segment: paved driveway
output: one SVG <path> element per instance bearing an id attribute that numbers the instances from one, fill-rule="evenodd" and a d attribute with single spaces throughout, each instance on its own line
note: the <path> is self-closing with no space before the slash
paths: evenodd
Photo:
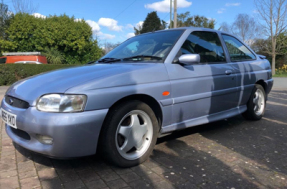
<path id="1" fill-rule="evenodd" d="M 106 164 L 98 155 L 94 156 L 71 160 L 54 160 L 28 151 L 12 143 L 5 132 L 4 126 L 1 122 L 0 145 L 0 189 L 14 188 L 108 188 L 183 188 L 287 188 L 287 107 L 287 78 L 284 78 L 281 86 L 276 84 L 269 97 L 265 117 L 260 121 L 255 122 L 247 121 L 240 116 L 185 130 L 159 139 L 151 158 L 142 165 L 128 169 L 122 169 Z"/>

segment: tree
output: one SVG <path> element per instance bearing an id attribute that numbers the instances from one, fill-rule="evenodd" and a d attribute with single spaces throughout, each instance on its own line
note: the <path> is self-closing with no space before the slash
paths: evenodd
<path id="1" fill-rule="evenodd" d="M 230 25 L 232 26 L 229 25 L 225 22 L 222 23 L 219 29 L 219 30 L 231 33 L 237 36 L 245 43 L 251 46 L 253 42 L 254 42 L 256 38 L 260 38 L 261 34 L 261 30 L 254 18 L 246 14 L 238 14 L 236 17 L 235 21 Z"/>
<path id="2" fill-rule="evenodd" d="M 150 13 L 149 12 L 145 20 L 144 21 L 141 32 L 141 34 L 144 33 L 150 32 L 158 30 L 162 29 L 161 28 L 161 21 L 158 16 L 156 11 L 154 11 Z"/>
<path id="3" fill-rule="evenodd" d="M 12 3 L 15 11 L 15 15 L 17 13 L 26 13 L 30 14 L 35 13 L 38 8 L 36 7 L 38 6 L 34 6 L 32 0 L 12 0 Z"/>
<path id="4" fill-rule="evenodd" d="M 145 33 L 159 30 L 163 28 L 162 23 L 161 25 L 161 21 L 158 16 L 156 11 L 154 11 L 150 13 L 149 12 L 142 26 L 142 28 L 138 27 L 140 28 L 134 28 L 135 30 L 135 35 L 141 34 Z"/>
<path id="5" fill-rule="evenodd" d="M 105 42 L 104 46 L 104 50 L 105 54 L 106 54 L 121 44 L 120 42 L 114 43 L 109 42 Z"/>
<path id="6" fill-rule="evenodd" d="M 282 57 L 284 57 L 284 59 L 286 59 L 287 51 L 286 46 L 287 48 L 287 33 L 285 30 L 285 32 L 280 34 L 277 38 L 276 47 L 276 68 L 279 67 L 283 65 L 282 61 Z M 265 39 L 256 39 L 252 45 L 251 46 L 254 51 L 259 54 L 262 54 L 268 57 L 268 58 L 271 57 L 272 59 L 272 54 L 269 53 L 272 52 L 272 41 L 270 36 L 269 38 Z M 278 62 L 282 62 L 280 63 L 278 65 Z"/>
<path id="7" fill-rule="evenodd" d="M 252 44 L 252 40 L 256 38 L 260 37 L 260 28 L 254 18 L 246 14 L 238 14 L 236 17 L 236 19 L 232 25 L 232 29 L 231 29 L 233 34 L 238 36 L 246 43 L 250 45 Z"/>
<path id="8" fill-rule="evenodd" d="M 13 14 L 8 10 L 8 6 L 3 3 L 3 0 L 2 0 L 0 4 L 0 57 L 3 50 L 3 44 L 5 39 L 6 41 L 7 37 L 6 31 L 9 26 L 10 22 L 13 17 Z"/>
<path id="9" fill-rule="evenodd" d="M 167 24 L 169 23 L 165 22 L 167 21 L 161 20 L 161 29 L 163 30 L 167 28 Z"/>
<path id="10" fill-rule="evenodd" d="M 259 16 L 262 21 L 262 25 L 264 33 L 266 36 L 270 37 L 271 41 L 271 51 L 267 52 L 272 56 L 272 75 L 276 74 L 275 73 L 276 56 L 278 53 L 277 49 L 276 49 L 278 37 L 286 30 L 287 22 L 286 23 L 287 5 L 287 0 L 254 0 Z"/>
<path id="11" fill-rule="evenodd" d="M 84 63 L 100 58 L 101 54 L 101 50 L 98 46 L 97 41 L 92 38 L 93 35 L 91 27 L 83 20 L 76 22 L 74 17 L 69 17 L 65 15 L 57 16 L 50 16 L 44 19 L 42 18 L 36 18 L 32 15 L 19 13 L 15 15 L 7 31 L 8 39 L 4 41 L 3 45 L 5 51 L 16 51 L 27 52 L 32 51 L 49 52 L 55 57 L 56 54 L 58 58 L 59 53 L 63 55 L 64 59 L 62 62 L 69 64 Z M 56 61 L 50 61 L 59 63 L 59 59 Z M 50 51 L 46 50 L 50 48 Z"/>
<path id="12" fill-rule="evenodd" d="M 187 12 L 180 14 L 176 17 L 178 18 L 177 23 L 178 27 L 187 27 L 191 26 L 198 27 L 209 28 L 214 29 L 215 24 L 215 20 L 213 19 L 209 19 L 203 16 L 196 15 L 194 16 L 190 16 L 190 12 L 188 10 Z"/>
<path id="13" fill-rule="evenodd" d="M 3 0 L 2 1 L 0 4 L 0 39 L 3 39 L 5 36 L 5 31 L 7 24 L 7 20 L 9 20 L 8 17 L 9 19 L 8 12 L 8 6 L 3 3 Z"/>
<path id="14" fill-rule="evenodd" d="M 0 1 L 0 39 L 4 39 L 5 37 L 5 31 L 8 27 L 12 18 L 13 18 L 13 13 L 9 11 L 8 6 L 3 3 L 3 0 L 2 1 L 1 3 Z"/>
<path id="15" fill-rule="evenodd" d="M 45 55 L 49 64 L 62 64 L 64 61 L 64 57 L 62 53 L 58 50 L 54 48 L 50 48 L 46 47 L 44 50 L 43 56 L 44 55 Z"/>
<path id="16" fill-rule="evenodd" d="M 223 22 L 222 24 L 221 22 L 220 28 L 219 26 L 218 30 L 230 33 L 233 33 L 231 31 L 231 27 L 229 26 L 230 25 L 225 22 Z"/>
<path id="17" fill-rule="evenodd" d="M 135 35 L 137 35 L 141 34 L 142 26 L 143 25 L 139 24 L 135 27 L 134 26 Z"/>
<path id="18" fill-rule="evenodd" d="M 270 38 L 266 39 L 255 39 L 251 46 L 251 47 L 257 54 L 261 54 L 269 56 L 268 55 L 268 53 L 265 53 L 269 51 L 270 48 L 271 50 L 271 42 Z"/>

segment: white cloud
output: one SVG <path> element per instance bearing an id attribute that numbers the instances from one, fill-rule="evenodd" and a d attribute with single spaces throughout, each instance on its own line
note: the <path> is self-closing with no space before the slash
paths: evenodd
<path id="1" fill-rule="evenodd" d="M 99 33 L 95 33 L 99 36 L 99 38 L 103 40 L 108 39 L 112 39 L 116 37 L 115 35 L 108 34 L 100 32 L 97 32 Z"/>
<path id="2" fill-rule="evenodd" d="M 39 13 L 33 13 L 32 15 L 37 18 L 44 18 L 42 19 L 46 18 L 46 16 Z"/>
<path id="3" fill-rule="evenodd" d="M 92 29 L 93 33 L 98 33 L 100 31 L 100 27 L 98 23 L 94 21 L 90 20 L 86 20 L 86 23 L 89 24 Z"/>
<path id="4" fill-rule="evenodd" d="M 143 21 L 139 21 L 135 26 L 136 29 L 142 28 L 144 22 Z"/>
<path id="5" fill-rule="evenodd" d="M 218 14 L 222 14 L 225 10 L 225 8 L 222 8 L 217 11 Z"/>
<path id="6" fill-rule="evenodd" d="M 122 31 L 122 26 L 118 26 L 117 23 L 118 25 L 118 21 L 115 20 L 110 18 L 100 18 L 98 22 L 99 25 L 104 26 L 108 28 L 110 29 L 108 30 L 117 31 Z"/>
<path id="7" fill-rule="evenodd" d="M 80 22 L 84 19 L 74 19 L 75 22 Z"/>
<path id="8" fill-rule="evenodd" d="M 102 34 L 102 36 L 100 36 L 104 39 L 112 39 L 116 37 L 115 35 L 107 34 Z"/>
<path id="9" fill-rule="evenodd" d="M 136 35 L 133 33 L 129 33 L 125 36 L 128 38 L 134 37 Z"/>
<path id="10" fill-rule="evenodd" d="M 133 29 L 135 27 L 131 24 L 127 24 L 126 27 L 127 28 Z"/>
<path id="11" fill-rule="evenodd" d="M 162 0 L 164 1 L 159 1 L 151 4 L 147 4 L 146 3 L 145 8 L 152 9 L 159 12 L 169 12 L 170 10 L 170 0 Z M 177 8 L 184 8 L 188 7 L 192 5 L 192 2 L 190 2 L 186 0 L 178 0 L 177 3 Z"/>
<path id="12" fill-rule="evenodd" d="M 229 7 L 230 6 L 238 6 L 242 3 L 226 3 L 225 6 Z"/>

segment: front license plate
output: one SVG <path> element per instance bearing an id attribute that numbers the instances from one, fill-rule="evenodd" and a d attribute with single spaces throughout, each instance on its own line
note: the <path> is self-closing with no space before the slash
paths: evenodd
<path id="1" fill-rule="evenodd" d="M 5 110 L 1 108 L 1 116 L 3 121 L 8 125 L 16 129 L 17 129 L 16 122 L 16 118 L 17 116 L 8 112 Z"/>

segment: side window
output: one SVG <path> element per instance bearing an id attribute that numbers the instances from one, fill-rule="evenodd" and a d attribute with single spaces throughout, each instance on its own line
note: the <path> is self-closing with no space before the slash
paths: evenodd
<path id="1" fill-rule="evenodd" d="M 183 54 L 199 54 L 200 56 L 200 62 L 203 63 L 211 63 L 222 62 L 226 62 L 226 61 L 222 46 L 218 36 L 217 33 L 211 32 L 197 31 L 193 31 L 189 36 L 182 46 L 180 52 L 179 51 L 179 56 Z"/>
<path id="2" fill-rule="evenodd" d="M 248 49 L 247 48 L 245 45 L 235 38 L 231 36 L 227 35 L 222 35 L 226 45 L 229 52 L 230 57 L 231 61 L 239 61 L 252 60 L 256 59 L 255 55 Z"/>
<path id="3" fill-rule="evenodd" d="M 6 58 L 0 58 L 0 64 L 5 64 L 6 62 Z"/>

